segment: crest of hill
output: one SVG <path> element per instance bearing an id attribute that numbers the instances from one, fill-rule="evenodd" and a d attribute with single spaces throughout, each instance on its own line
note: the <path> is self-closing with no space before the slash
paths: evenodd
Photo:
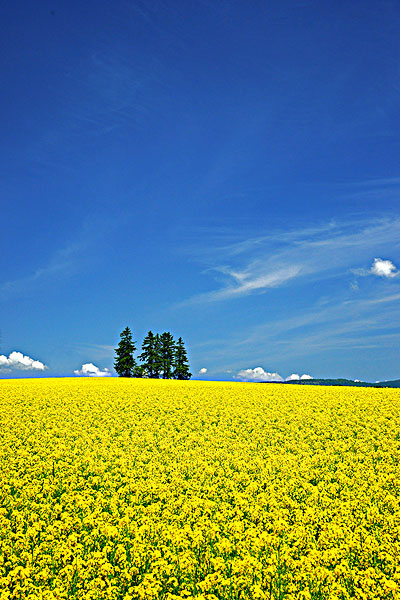
<path id="1" fill-rule="evenodd" d="M 339 379 L 326 379 L 294 380 L 285 382 L 286 384 L 305 385 L 337 386 L 371 387 L 378 388 L 400 388 L 400 379 L 390 381 L 386 381 L 373 383 L 358 381 L 348 380 L 350 379 L 337 378 Z"/>

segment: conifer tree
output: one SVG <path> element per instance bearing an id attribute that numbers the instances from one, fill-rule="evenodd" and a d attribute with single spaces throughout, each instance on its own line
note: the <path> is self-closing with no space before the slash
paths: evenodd
<path id="1" fill-rule="evenodd" d="M 158 378 L 161 370 L 160 343 L 158 334 L 154 335 L 151 330 L 150 330 L 143 340 L 142 347 L 142 352 L 139 357 L 143 364 L 142 366 L 148 377 L 153 378 Z"/>
<path id="2" fill-rule="evenodd" d="M 117 348 L 115 350 L 116 357 L 115 358 L 114 367 L 117 373 L 121 377 L 134 377 L 138 375 L 137 371 L 138 367 L 135 360 L 134 355 L 136 348 L 135 343 L 132 339 L 132 333 L 129 327 L 126 327 L 120 335 L 120 341 Z"/>
<path id="3" fill-rule="evenodd" d="M 162 372 L 162 368 L 161 347 L 161 341 L 159 333 L 156 333 L 155 338 L 155 353 L 157 357 L 156 362 L 156 376 L 157 378 L 161 377 Z"/>
<path id="4" fill-rule="evenodd" d="M 160 348 L 161 366 L 163 374 L 163 379 L 171 379 L 174 367 L 175 355 L 175 342 L 170 332 L 163 332 L 160 337 Z"/>
<path id="5" fill-rule="evenodd" d="M 179 337 L 176 347 L 175 356 L 173 376 L 175 379 L 184 380 L 190 379 L 191 375 L 192 375 L 189 371 L 189 365 L 186 351 L 183 340 Z"/>
<path id="6" fill-rule="evenodd" d="M 133 370 L 132 375 L 135 378 L 142 378 L 146 376 L 146 371 L 143 365 L 137 365 L 137 363 Z"/>

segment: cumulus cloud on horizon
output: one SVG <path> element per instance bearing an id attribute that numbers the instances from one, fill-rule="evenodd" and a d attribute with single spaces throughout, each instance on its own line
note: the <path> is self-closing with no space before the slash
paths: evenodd
<path id="1" fill-rule="evenodd" d="M 294 374 L 292 374 L 286 378 L 286 381 L 291 381 L 300 380 L 300 375 L 298 374 L 292 373 Z"/>
<path id="2" fill-rule="evenodd" d="M 280 374 L 276 372 L 267 372 L 261 367 L 256 367 L 254 368 L 244 369 L 238 372 L 235 378 L 243 381 L 266 382 L 278 382 L 300 380 L 312 379 L 314 378 L 307 374 L 300 375 L 294 373 L 287 377 L 285 381 Z"/>
<path id="3" fill-rule="evenodd" d="M 111 376 L 111 372 L 106 367 L 103 371 L 98 367 L 92 363 L 86 363 L 82 365 L 81 370 L 74 370 L 74 374 L 79 376 L 96 377 L 104 377 Z"/>
<path id="4" fill-rule="evenodd" d="M 201 368 L 199 371 L 199 374 L 203 374 L 207 373 L 207 368 L 203 368 L 205 367 Z"/>
<path id="5" fill-rule="evenodd" d="M 266 372 L 262 367 L 256 367 L 252 370 L 251 368 L 240 370 L 234 378 L 244 381 L 253 381 L 257 382 L 266 381 L 279 382 L 283 382 L 283 378 L 277 373 Z"/>
<path id="6" fill-rule="evenodd" d="M 43 371 L 48 368 L 44 363 L 38 360 L 32 358 L 18 351 L 12 351 L 8 357 L 4 355 L 0 355 L 0 370 L 3 369 L 9 371 L 13 370 L 34 371 Z"/>

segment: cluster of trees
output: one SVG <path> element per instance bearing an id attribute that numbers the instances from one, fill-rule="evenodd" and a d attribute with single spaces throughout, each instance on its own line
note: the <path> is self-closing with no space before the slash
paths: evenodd
<path id="1" fill-rule="evenodd" d="M 142 363 L 138 364 L 134 356 L 136 349 L 136 342 L 133 341 L 131 329 L 127 326 L 120 335 L 120 341 L 115 351 L 115 357 L 114 368 L 120 377 L 141 377 L 171 379 L 177 379 L 181 380 L 190 379 L 191 375 L 185 347 L 181 336 L 176 343 L 170 332 L 165 332 L 161 334 L 154 334 L 150 330 L 145 337 L 142 344 L 142 351 L 138 358 Z"/>

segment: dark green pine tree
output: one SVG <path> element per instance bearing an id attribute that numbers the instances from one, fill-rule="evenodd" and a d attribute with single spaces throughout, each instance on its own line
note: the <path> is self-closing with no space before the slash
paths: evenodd
<path id="1" fill-rule="evenodd" d="M 175 342 L 170 332 L 163 332 L 160 337 L 160 351 L 162 374 L 163 379 L 170 379 L 173 373 L 175 358 Z"/>
<path id="2" fill-rule="evenodd" d="M 133 371 L 133 375 L 132 376 L 136 378 L 142 378 L 146 376 L 146 371 L 143 366 L 144 365 L 136 365 Z"/>
<path id="3" fill-rule="evenodd" d="M 158 332 L 155 336 L 155 352 L 157 356 L 156 365 L 156 377 L 159 378 L 162 376 L 162 367 L 161 346 L 161 338 L 159 333 Z"/>
<path id="4" fill-rule="evenodd" d="M 136 348 L 135 343 L 132 339 L 132 333 L 129 327 L 126 327 L 120 335 L 120 341 L 117 348 L 115 350 L 115 359 L 114 366 L 115 370 L 120 377 L 134 377 L 138 375 L 138 367 L 135 360 L 134 355 Z"/>
<path id="5" fill-rule="evenodd" d="M 142 353 L 138 356 L 142 363 L 143 370 L 149 378 L 159 378 L 161 369 L 160 344 L 159 334 L 154 335 L 150 330 L 145 337 L 142 344 Z"/>
<path id="6" fill-rule="evenodd" d="M 183 340 L 179 337 L 176 347 L 175 356 L 173 376 L 175 379 L 184 380 L 190 379 L 191 375 L 192 375 L 189 371 L 189 365 L 186 351 Z"/>

